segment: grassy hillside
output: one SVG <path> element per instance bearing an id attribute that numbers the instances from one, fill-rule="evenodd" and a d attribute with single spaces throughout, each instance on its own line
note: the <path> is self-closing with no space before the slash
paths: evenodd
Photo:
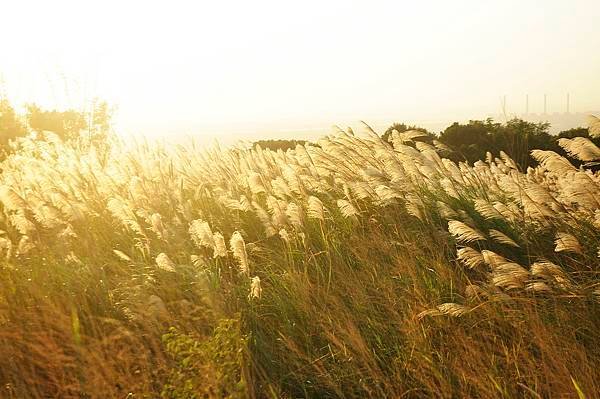
<path id="1" fill-rule="evenodd" d="M 595 397 L 600 391 L 600 175 L 574 167 L 568 160 L 551 151 L 533 151 L 541 166 L 521 172 L 509 157 L 458 165 L 440 157 L 435 146 L 413 141 L 418 132 L 393 133 L 389 144 L 367 129 L 363 135 L 342 132 L 293 150 L 167 148 L 143 144 L 97 149 L 83 142 L 63 143 L 55 138 L 21 140 L 18 150 L 1 164 L 0 361 L 0 398 L 60 398 L 345 397 L 486 398 Z M 600 150 L 585 138 L 561 139 L 561 145 L 582 161 L 600 160 Z"/>

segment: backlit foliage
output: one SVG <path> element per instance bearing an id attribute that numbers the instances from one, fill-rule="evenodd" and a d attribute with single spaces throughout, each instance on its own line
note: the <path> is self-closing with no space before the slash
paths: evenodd
<path id="1" fill-rule="evenodd" d="M 21 139 L 17 151 L 3 162 L 0 182 L 2 263 L 0 269 L 0 377 L 7 397 L 71 397 L 85 394 L 97 397 L 199 397 L 207 396 L 324 397 L 555 397 L 598 392 L 599 330 L 600 174 L 577 168 L 556 152 L 537 150 L 531 154 L 541 165 L 522 172 L 506 154 L 470 165 L 444 160 L 442 147 L 413 140 L 423 132 L 391 132 L 388 144 L 367 127 L 365 135 L 339 131 L 313 145 L 308 143 L 289 150 L 196 148 L 192 145 L 169 148 L 154 145 L 113 143 L 107 152 L 47 135 L 44 140 Z M 583 161 L 598 161 L 600 150 L 586 138 L 560 139 L 567 152 Z"/>

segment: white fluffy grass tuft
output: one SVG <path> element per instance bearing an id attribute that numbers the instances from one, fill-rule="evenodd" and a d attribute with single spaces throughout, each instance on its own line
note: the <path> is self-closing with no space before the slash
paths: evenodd
<path id="1" fill-rule="evenodd" d="M 448 223 L 448 229 L 451 234 L 460 242 L 464 243 L 468 243 L 478 241 L 485 241 L 486 237 L 481 232 L 476 229 L 471 227 L 464 223 L 456 220 L 450 220 Z"/>

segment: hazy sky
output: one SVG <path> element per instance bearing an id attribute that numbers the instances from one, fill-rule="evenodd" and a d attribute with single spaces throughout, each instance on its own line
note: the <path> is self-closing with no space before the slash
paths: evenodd
<path id="1" fill-rule="evenodd" d="M 523 112 L 525 93 L 530 94 L 530 111 L 541 112 L 543 92 L 549 95 L 549 111 L 564 111 L 565 93 L 571 92 L 572 110 L 581 111 L 600 108 L 600 0 L 540 1 L 309 1 L 111 1 L 24 0 L 3 2 L 0 8 L 0 77 L 4 79 L 3 89 L 14 102 L 34 101 L 50 107 L 75 106 L 96 95 L 118 105 L 118 129 L 152 135 L 237 133 L 323 126 L 360 120 L 440 120 L 480 117 L 500 111 L 500 98 L 506 93 L 509 112 Z"/>

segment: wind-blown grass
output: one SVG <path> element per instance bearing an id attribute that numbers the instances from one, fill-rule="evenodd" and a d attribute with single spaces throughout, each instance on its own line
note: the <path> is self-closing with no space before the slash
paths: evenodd
<path id="1" fill-rule="evenodd" d="M 49 135 L 46 140 L 22 139 L 16 152 L 3 162 L 0 180 L 2 262 L 0 268 L 0 381 L 5 397 L 401 397 L 555 397 L 581 395 L 593 398 L 600 390 L 600 288 L 599 279 L 600 175 L 576 167 L 552 151 L 533 151 L 541 166 L 521 172 L 506 154 L 470 165 L 441 158 L 436 147 L 413 141 L 418 134 L 392 134 L 388 144 L 367 128 L 364 136 L 339 130 L 326 139 L 285 152 L 243 148 L 202 150 L 192 147 L 164 148 L 147 144 L 127 147 L 115 142 L 106 153 L 82 142 L 64 143 Z M 571 155 L 594 162 L 600 150 L 588 141 L 562 139 L 561 144 Z"/>

